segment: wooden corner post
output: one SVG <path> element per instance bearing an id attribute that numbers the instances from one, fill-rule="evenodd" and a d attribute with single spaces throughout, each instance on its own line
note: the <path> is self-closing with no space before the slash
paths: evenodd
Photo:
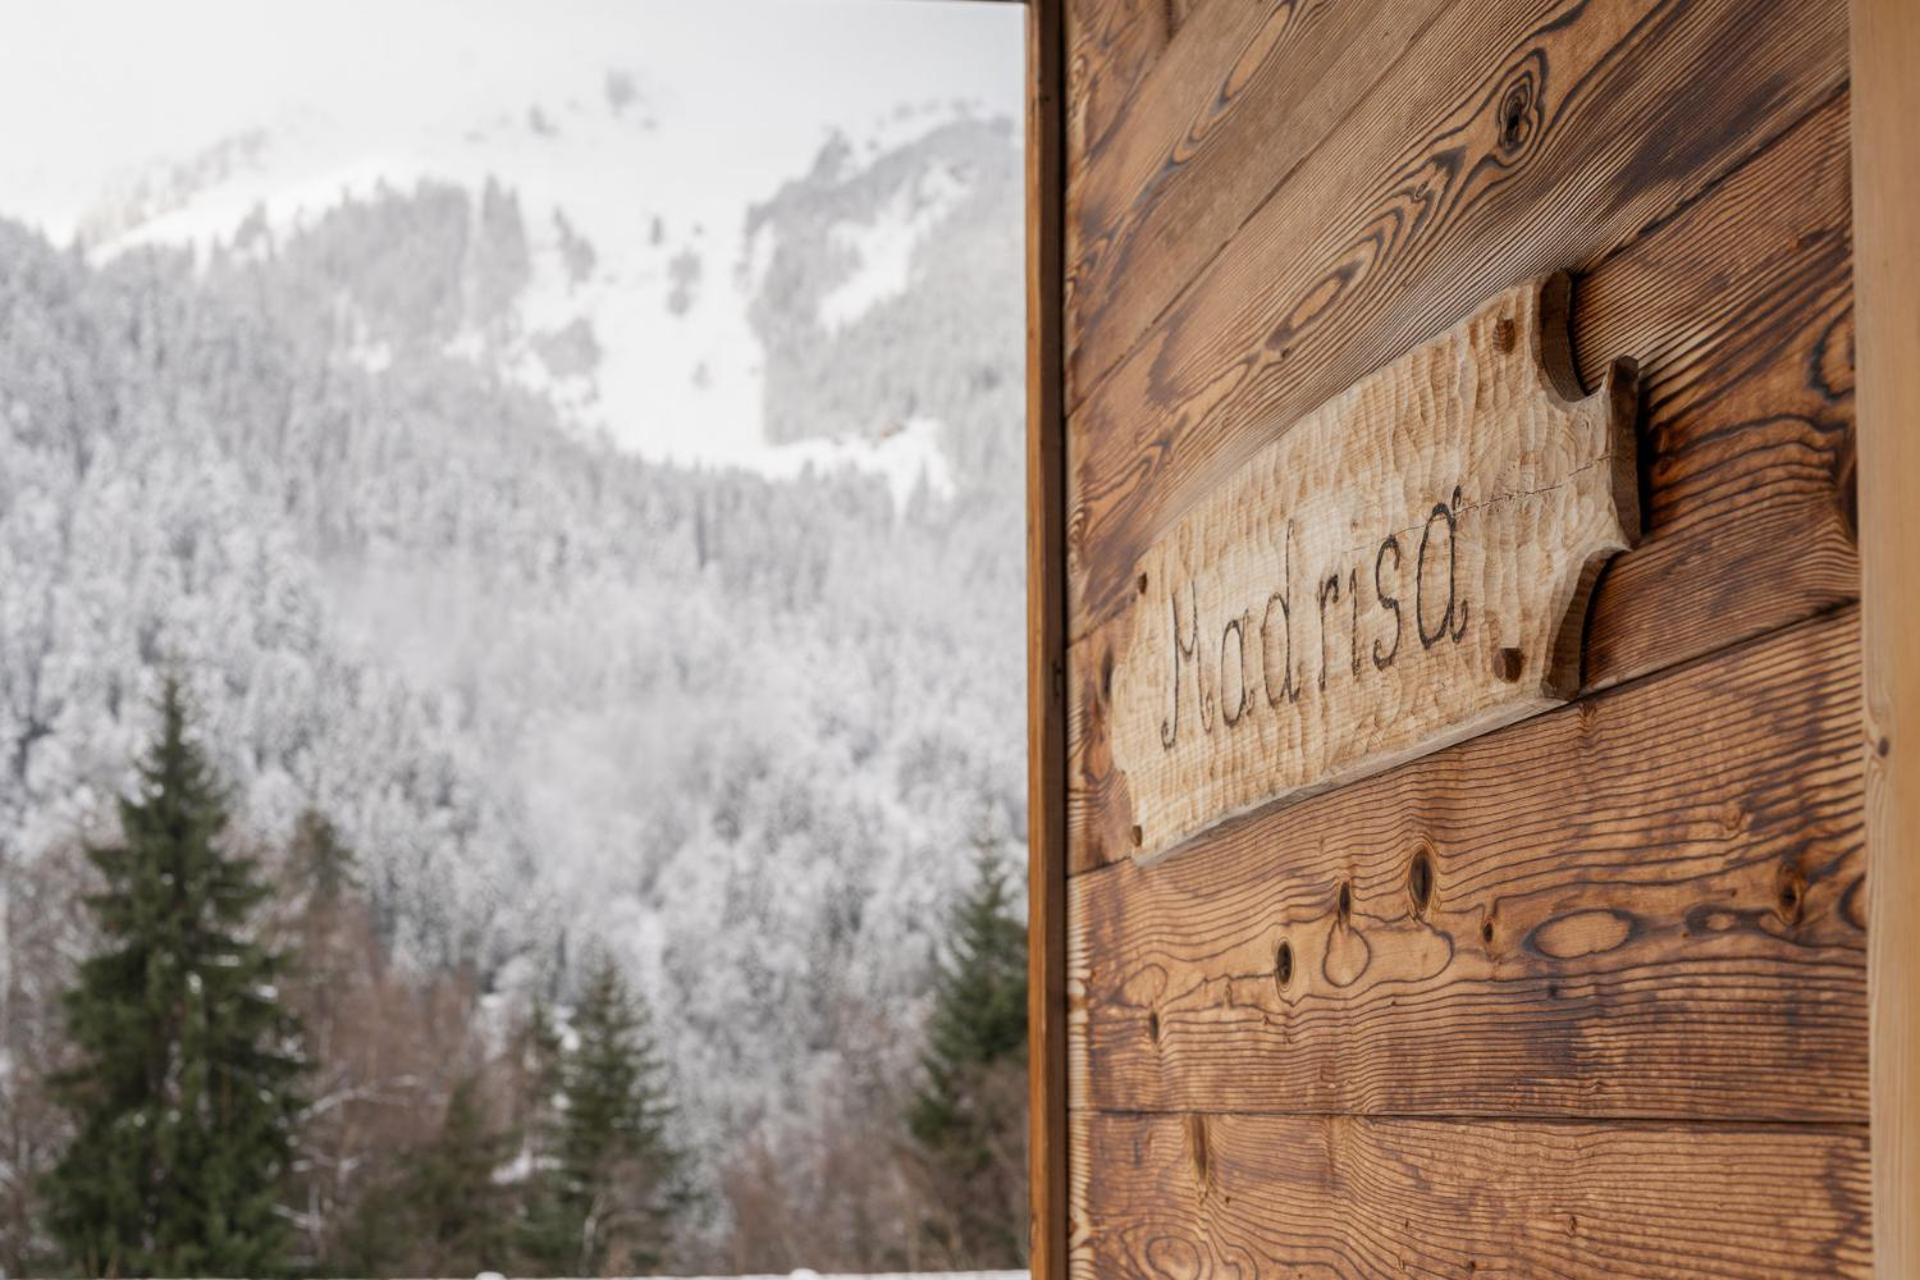
<path id="1" fill-rule="evenodd" d="M 1875 1274 L 1888 1280 L 1920 1276 L 1920 213 L 1920 4 L 1913 0 L 1851 0 L 1859 533 L 1863 572 L 1863 654 L 1866 697 L 1872 1189 Z"/>
<path id="2" fill-rule="evenodd" d="M 1034 1280 L 1065 1280 L 1067 1273 L 1065 902 L 1065 479 L 1062 341 L 1064 161 L 1064 32 L 1061 0 L 1036 0 L 1028 6 L 1026 152 L 1027 178 L 1027 548 L 1029 735 L 1029 989 L 1031 1274 Z"/>

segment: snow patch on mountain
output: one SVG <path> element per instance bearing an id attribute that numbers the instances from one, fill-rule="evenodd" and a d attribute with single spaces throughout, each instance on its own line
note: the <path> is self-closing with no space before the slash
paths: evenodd
<path id="1" fill-rule="evenodd" d="M 865 220 L 836 222 L 830 232 L 835 248 L 847 252 L 857 264 L 846 278 L 819 299 L 820 322 L 829 329 L 839 330 L 883 301 L 903 294 L 910 285 L 914 251 L 925 242 L 966 192 L 966 184 L 950 167 L 936 167 L 903 187 Z"/>

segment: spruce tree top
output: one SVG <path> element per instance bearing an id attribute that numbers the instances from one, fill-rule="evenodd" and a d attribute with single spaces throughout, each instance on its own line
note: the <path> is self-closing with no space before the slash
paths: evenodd
<path id="1" fill-rule="evenodd" d="M 120 803 L 121 841 L 88 849 L 104 886 L 87 900 L 99 928 L 101 949 L 84 961 L 63 1005 L 79 1064 L 54 1082 L 77 1133 L 46 1183 L 49 1225 L 76 1268 L 93 1275 L 268 1276 L 281 1271 L 287 1226 L 277 1203 L 299 1109 L 297 1027 L 278 1003 L 277 978 L 284 962 L 252 935 L 253 915 L 267 893 L 251 860 L 228 852 L 221 839 L 229 821 L 223 787 L 187 729 L 187 705 L 178 681 L 169 679 L 159 704 L 159 732 L 139 771 L 137 795 Z"/>

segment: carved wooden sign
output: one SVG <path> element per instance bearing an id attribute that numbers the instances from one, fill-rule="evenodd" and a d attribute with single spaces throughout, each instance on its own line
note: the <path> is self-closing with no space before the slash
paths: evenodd
<path id="1" fill-rule="evenodd" d="M 1132 640 L 1114 673 L 1111 748 L 1132 800 L 1136 857 L 1158 857 L 1226 818 L 1282 799 L 1298 799 L 1383 770 L 1563 702 L 1577 690 L 1585 604 L 1606 558 L 1629 545 L 1639 526 L 1632 425 L 1637 398 L 1635 363 L 1616 359 L 1598 392 L 1583 398 L 1568 350 L 1568 280 L 1557 275 L 1506 291 L 1466 320 L 1312 412 L 1201 500 L 1139 560 Z"/>

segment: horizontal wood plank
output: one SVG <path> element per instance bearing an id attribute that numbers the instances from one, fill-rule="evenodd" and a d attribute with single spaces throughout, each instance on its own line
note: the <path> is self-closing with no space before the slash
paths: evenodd
<path id="1" fill-rule="evenodd" d="M 1689 200 L 1839 91 L 1846 77 L 1845 7 L 1829 0 L 1807 7 L 1780 0 L 1569 0 L 1542 13 L 1524 0 L 1451 7 L 1239 230 L 1177 301 L 1149 325 L 1070 419 L 1069 589 L 1075 637 L 1124 608 L 1132 562 L 1149 541 L 1202 491 L 1300 415 L 1516 282 L 1553 269 L 1589 266 Z M 1102 306 L 1133 306 L 1124 278 Z"/>
<path id="2" fill-rule="evenodd" d="M 1108 134 L 1145 77 L 1165 51 L 1194 0 L 1060 0 L 1066 6 L 1067 76 L 1065 157 L 1069 176 L 1080 170 L 1091 152 Z"/>
<path id="3" fill-rule="evenodd" d="M 1447 6 L 1448 0 L 1401 0 L 1388 4 L 1333 0 L 1230 0 L 1201 7 L 1123 105 L 1073 177 L 1068 200 L 1067 369 L 1069 403 L 1076 403 L 1104 366 L 1096 361 L 1138 330 L 1115 339 L 1108 332 L 1171 300 L 1244 220 L 1394 64 L 1416 34 Z"/>
<path id="4" fill-rule="evenodd" d="M 1577 286 L 1573 322 L 1578 368 L 1591 386 L 1614 353 L 1639 355 L 1645 392 L 1642 431 L 1644 541 L 1610 565 L 1590 610 L 1584 676 L 1588 687 L 1602 687 L 1766 633 L 1858 597 L 1859 572 L 1847 512 L 1852 413 L 1851 260 L 1848 233 L 1848 104 L 1844 92 L 1685 211 L 1597 266 Z M 1114 771 L 1107 737 L 1109 676 L 1132 630 L 1129 611 L 1078 641 L 1069 654 L 1069 858 L 1075 871 L 1100 865 L 1129 852 L 1130 805 L 1125 779 Z"/>
<path id="5" fill-rule="evenodd" d="M 1093 1279 L 1435 1276 L 1460 1277 L 1830 1277 L 1868 1274 L 1866 1129 L 1384 1121 L 1339 1117 L 1078 1115 L 1074 1118 L 1076 1235 L 1072 1275 Z"/>
<path id="6" fill-rule="evenodd" d="M 1865 911 L 1857 608 L 1547 714 L 1322 797 L 1217 829 L 1203 849 L 1143 868 L 1127 860 L 1069 882 L 1069 1060 L 1085 1106 L 1118 1111 L 1214 1110 L 1429 1115 L 1628 1117 L 1855 1122 L 1867 1117 Z"/>

